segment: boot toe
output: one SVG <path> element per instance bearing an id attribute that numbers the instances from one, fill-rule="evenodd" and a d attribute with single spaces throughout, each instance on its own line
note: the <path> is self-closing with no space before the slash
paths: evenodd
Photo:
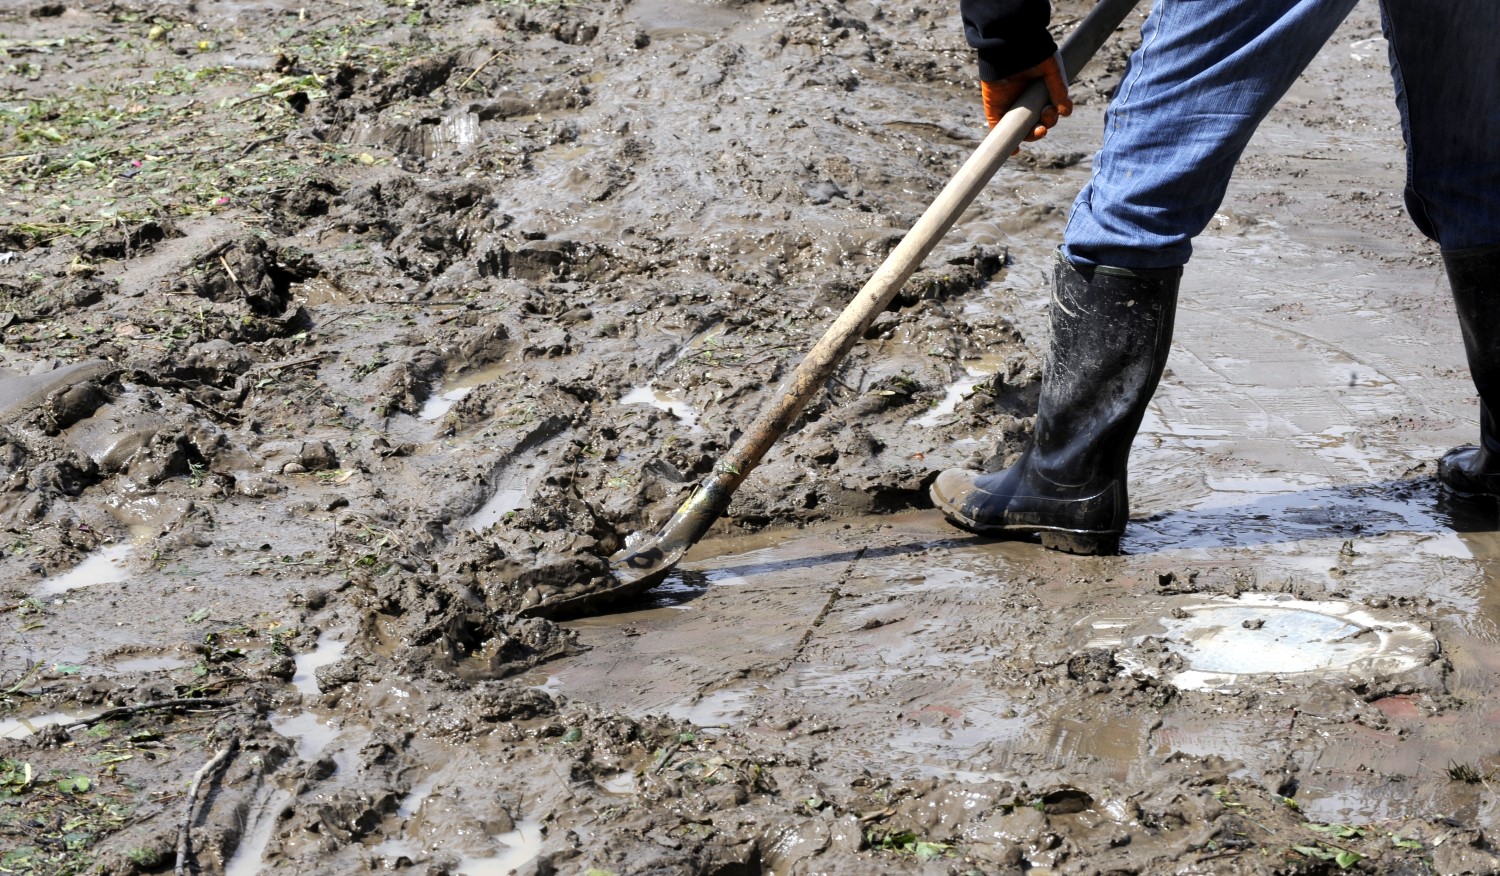
<path id="1" fill-rule="evenodd" d="M 951 514 L 960 513 L 966 501 L 974 492 L 977 472 L 961 469 L 949 469 L 941 472 L 928 491 L 930 497 L 937 508 Z"/>

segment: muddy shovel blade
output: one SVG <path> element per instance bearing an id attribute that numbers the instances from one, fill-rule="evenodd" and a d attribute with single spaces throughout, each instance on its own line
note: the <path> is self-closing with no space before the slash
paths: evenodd
<path id="1" fill-rule="evenodd" d="M 655 536 L 627 539 L 628 548 L 611 558 L 610 570 L 615 580 L 603 588 L 550 600 L 524 610 L 523 614 L 559 618 L 599 613 L 602 608 L 657 586 L 727 509 L 736 488 L 833 375 L 850 350 L 1007 159 L 1035 127 L 1049 98 L 1041 81 L 1033 83 L 993 129 L 790 376 L 771 405 L 745 432 L 702 484 Z M 1072 78 L 1082 69 L 1131 11 L 1139 0 L 1101 0 L 1062 47 L 1063 66 Z"/>
<path id="2" fill-rule="evenodd" d="M 633 535 L 627 542 L 627 547 L 613 556 L 610 562 L 611 581 L 605 587 L 546 601 L 523 609 L 517 614 L 560 620 L 597 614 L 611 606 L 643 593 L 662 583 L 685 554 L 727 509 L 733 492 L 733 486 L 726 486 L 727 473 L 710 476 L 677 510 L 660 532 L 651 536 Z"/>

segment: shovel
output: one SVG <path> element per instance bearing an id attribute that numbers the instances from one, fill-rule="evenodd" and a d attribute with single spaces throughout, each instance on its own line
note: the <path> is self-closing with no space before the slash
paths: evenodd
<path id="1" fill-rule="evenodd" d="M 1006 160 L 1035 127 L 1049 98 L 1040 80 L 1029 87 L 990 133 L 807 355 L 780 390 L 772 406 L 756 420 L 655 536 L 632 535 L 625 548 L 611 558 L 612 582 L 605 588 L 545 601 L 522 610 L 520 614 L 561 619 L 598 613 L 599 608 L 657 586 L 728 508 L 734 492 L 827 381 L 849 351 Z M 1070 79 L 1081 70 L 1133 9 L 1139 0 L 1101 0 L 1060 49 Z"/>

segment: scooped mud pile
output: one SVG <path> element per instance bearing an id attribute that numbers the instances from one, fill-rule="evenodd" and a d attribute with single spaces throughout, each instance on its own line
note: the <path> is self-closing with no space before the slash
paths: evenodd
<path id="1" fill-rule="evenodd" d="M 1416 820 L 1392 843 L 1376 830 L 1314 842 L 1285 794 L 1217 757 L 1164 756 L 1126 792 L 1010 773 L 935 778 L 866 752 L 820 751 L 810 724 L 709 727 L 574 698 L 546 683 L 551 671 L 589 649 L 580 630 L 517 614 L 543 600 L 600 586 L 626 533 L 657 527 L 770 399 L 776 387 L 984 133 L 955 10 L 946 4 L 553 2 L 153 3 L 35 1 L 0 9 L 0 122 L 12 147 L 0 159 L 0 512 L 4 637 L 0 644 L 0 870 L 25 873 L 168 872 L 180 855 L 206 873 L 754 873 L 1324 871 L 1350 862 L 1478 873 L 1491 857 L 1473 826 Z M 1086 150 L 1042 142 L 957 227 L 736 498 L 721 532 L 810 525 L 924 507 L 934 472 L 970 461 L 999 466 L 1023 441 L 1039 368 L 1027 338 L 1067 189 L 1086 173 Z M 1176 688 L 1105 653 L 1081 661 L 1066 690 L 1109 691 L 1141 709 L 1164 709 Z M 1099 111 L 1130 45 L 1115 41 L 1076 88 L 1082 114 Z"/>

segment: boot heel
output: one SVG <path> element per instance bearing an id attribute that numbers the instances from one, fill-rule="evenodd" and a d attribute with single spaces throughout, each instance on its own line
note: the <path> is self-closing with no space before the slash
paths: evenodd
<path id="1" fill-rule="evenodd" d="M 1042 531 L 1040 537 L 1042 546 L 1046 549 L 1080 555 L 1117 555 L 1120 551 L 1120 534 L 1107 534 L 1077 533 L 1053 531 Z"/>

